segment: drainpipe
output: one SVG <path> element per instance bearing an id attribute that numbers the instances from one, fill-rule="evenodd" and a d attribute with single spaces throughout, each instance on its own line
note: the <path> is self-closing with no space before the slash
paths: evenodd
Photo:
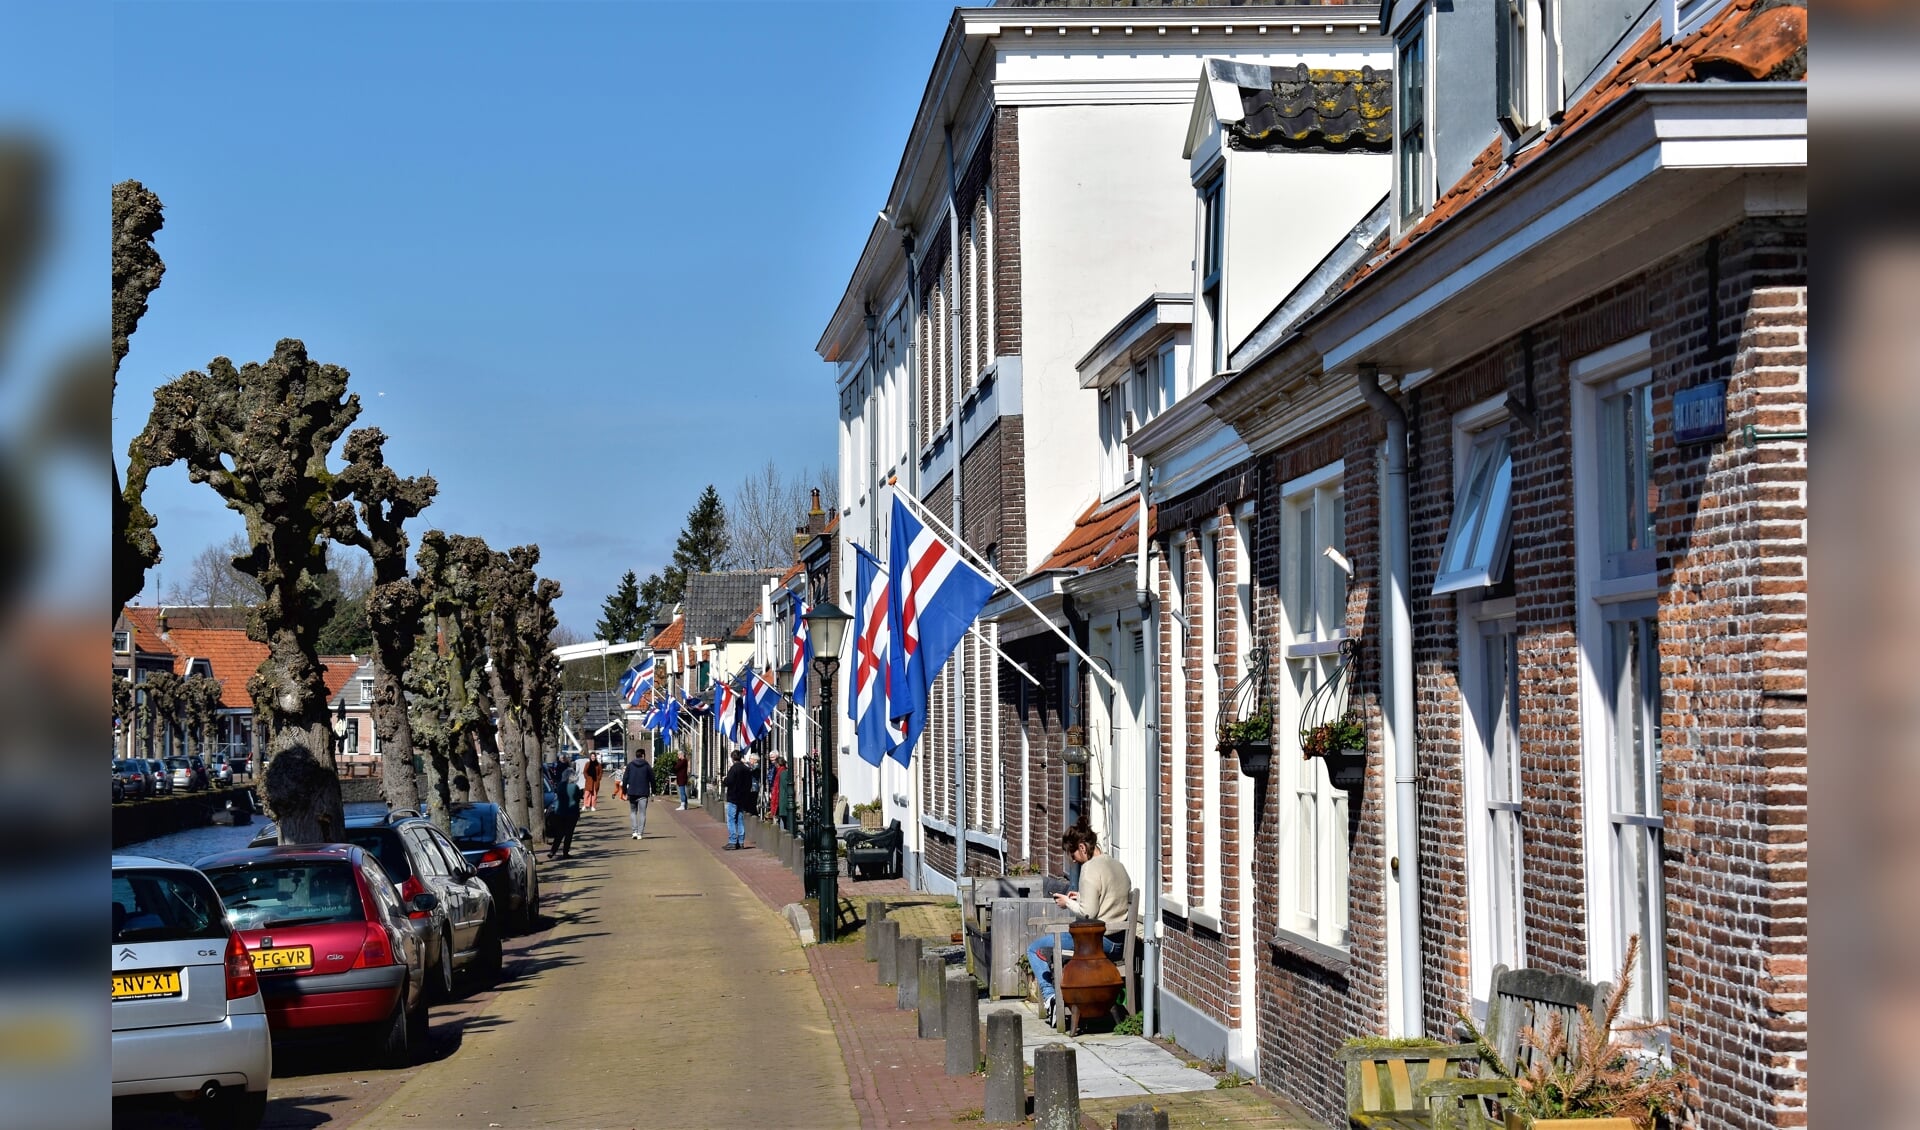
<path id="1" fill-rule="evenodd" d="M 1404 410 L 1380 387 L 1378 368 L 1364 364 L 1357 379 L 1358 392 L 1385 424 L 1387 435 L 1385 463 L 1381 484 L 1388 641 L 1390 649 L 1383 681 L 1390 689 L 1388 724 L 1395 756 L 1396 836 L 1400 854 L 1392 861 L 1399 892 L 1399 937 L 1402 975 L 1401 998 L 1406 1037 L 1423 1034 L 1419 839 L 1418 834 L 1418 803 L 1413 704 L 1413 648 L 1411 628 L 1407 422 Z"/>
<path id="2" fill-rule="evenodd" d="M 960 338 L 959 233 L 952 129 L 949 123 L 945 133 L 947 175 L 948 261 L 952 297 L 948 304 L 948 372 L 951 384 L 950 404 L 953 451 L 951 478 L 951 529 L 957 534 L 962 534 L 962 462 L 964 453 L 960 400 L 963 390 L 960 374 Z M 955 877 L 956 884 L 967 875 L 968 790 L 967 781 L 965 650 L 964 639 L 951 655 L 952 720 L 956 850 Z"/>
<path id="3" fill-rule="evenodd" d="M 1143 677 L 1142 688 L 1145 701 L 1144 749 L 1147 836 L 1143 882 L 1144 886 L 1142 936 L 1144 948 L 1140 1007 L 1142 1012 L 1143 1034 L 1150 1037 L 1157 1033 L 1156 1021 L 1159 962 L 1161 797 L 1159 787 L 1160 733 L 1158 678 L 1150 682 Z M 1136 558 L 1136 597 L 1143 620 L 1143 669 L 1150 656 L 1158 677 L 1158 604 L 1156 595 L 1149 587 L 1148 493 L 1153 467 L 1143 460 L 1137 526 L 1139 531 Z"/>

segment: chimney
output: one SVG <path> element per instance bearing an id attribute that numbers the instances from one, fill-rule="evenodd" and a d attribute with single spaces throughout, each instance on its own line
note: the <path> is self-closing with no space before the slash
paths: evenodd
<path id="1" fill-rule="evenodd" d="M 157 630 L 162 637 L 166 636 L 168 616 L 165 607 L 160 607 L 157 612 L 156 617 Z"/>

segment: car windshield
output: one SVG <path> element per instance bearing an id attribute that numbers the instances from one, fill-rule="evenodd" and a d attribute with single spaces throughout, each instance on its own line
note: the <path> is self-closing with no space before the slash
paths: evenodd
<path id="1" fill-rule="evenodd" d="M 221 938 L 226 934 L 222 911 L 214 893 L 195 872 L 166 869 L 116 871 L 113 876 L 113 943 Z"/>
<path id="2" fill-rule="evenodd" d="M 343 862 L 275 860 L 207 871 L 225 906 L 227 916 L 236 929 L 246 930 L 362 920 L 364 916 L 358 891 L 349 865 Z"/>
<path id="3" fill-rule="evenodd" d="M 346 841 L 360 847 L 374 855 L 396 886 L 403 884 L 413 875 L 413 868 L 400 837 L 393 828 L 348 826 L 345 836 Z"/>
<path id="4" fill-rule="evenodd" d="M 479 844 L 491 844 L 496 842 L 496 820 L 494 811 L 490 808 L 469 808 L 453 812 L 450 817 L 452 837 L 458 845 Z"/>

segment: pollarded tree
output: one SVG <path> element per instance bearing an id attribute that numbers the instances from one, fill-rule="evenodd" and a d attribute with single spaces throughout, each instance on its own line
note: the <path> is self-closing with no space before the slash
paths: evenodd
<path id="1" fill-rule="evenodd" d="M 116 389 L 118 368 L 130 349 L 130 338 L 147 309 L 148 296 L 159 286 L 166 267 L 152 243 L 164 223 L 161 200 L 136 180 L 127 180 L 112 186 L 112 260 L 113 282 L 112 321 L 113 370 Z M 112 591 L 113 620 L 117 620 L 126 602 L 143 588 L 146 571 L 160 560 L 160 549 L 153 532 L 156 523 L 151 513 L 121 490 L 118 464 L 112 462 L 114 535 Z"/>
<path id="2" fill-rule="evenodd" d="M 545 840 L 543 790 L 539 774 L 543 765 L 547 736 L 557 732 L 561 664 L 544 642 L 551 640 L 559 624 L 554 604 L 563 593 L 558 581 L 544 578 L 538 581 L 533 594 L 534 613 L 528 638 L 530 645 L 523 654 L 527 667 L 520 677 L 527 694 L 528 720 L 522 732 L 522 758 L 534 778 L 529 784 L 529 827 L 538 843 Z"/>
<path id="3" fill-rule="evenodd" d="M 414 650 L 406 665 L 403 682 L 414 744 L 424 754 L 428 791 L 428 816 L 444 830 L 450 827 L 449 807 L 457 737 L 465 728 L 455 714 L 471 705 L 457 701 L 452 689 L 454 681 L 444 642 L 454 625 L 457 607 L 455 569 L 449 555 L 447 536 L 439 530 L 428 530 L 421 536 L 414 582 L 418 589 L 421 625 Z"/>
<path id="4" fill-rule="evenodd" d="M 396 809 L 417 809 L 419 799 L 414 766 L 412 731 L 402 683 L 406 664 L 416 646 L 421 628 L 422 591 L 408 573 L 405 522 L 427 508 L 437 492 L 437 482 L 430 476 L 402 478 L 384 463 L 384 433 L 375 427 L 351 432 L 344 447 L 347 463 L 336 481 L 336 497 L 348 499 L 359 509 L 360 527 L 339 535 L 343 541 L 366 550 L 372 560 L 373 578 L 365 603 L 374 660 L 373 723 L 382 753 L 383 789 L 389 805 Z"/>
<path id="5" fill-rule="evenodd" d="M 507 813 L 515 827 L 527 827 L 530 821 L 526 735 L 535 722 L 530 707 L 532 666 L 528 652 L 545 652 L 534 567 L 540 559 L 537 545 L 518 546 L 505 554 L 495 553 L 481 583 L 481 608 L 484 637 L 491 662 L 486 666 L 498 724 L 498 757 Z M 531 772 L 537 775 L 537 760 Z"/>
<path id="6" fill-rule="evenodd" d="M 455 687 L 471 699 L 474 709 L 463 715 L 469 723 L 461 749 L 472 793 L 476 785 L 483 800 L 505 807 L 506 801 L 498 729 L 494 719 L 506 704 L 497 702 L 485 668 L 488 662 L 487 621 L 489 614 L 491 580 L 503 557 L 478 536 L 458 535 L 449 538 L 450 552 L 456 565 L 462 605 L 455 620 L 459 630 L 448 639 L 448 654 L 454 662 Z"/>
<path id="7" fill-rule="evenodd" d="M 327 692 L 315 643 L 334 612 L 325 581 L 327 541 L 353 529 L 352 507 L 336 500 L 327 455 L 360 412 L 358 397 L 347 393 L 347 370 L 311 361 L 299 340 L 282 339 L 269 361 L 236 367 L 226 357 L 216 358 L 205 373 L 192 371 L 157 389 L 149 422 L 130 447 L 126 496 L 137 507 L 151 470 L 184 461 L 191 481 L 207 483 L 245 522 L 250 550 L 234 564 L 261 584 L 264 596 L 248 613 L 248 637 L 267 646 L 269 654 L 247 684 L 257 714 L 265 720 L 268 736 L 263 758 L 266 808 L 278 823 L 282 843 L 328 842 L 344 824 L 326 708 Z"/>
<path id="8" fill-rule="evenodd" d="M 141 737 L 144 757 L 153 758 L 164 756 L 179 713 L 182 680 L 171 671 L 152 671 L 140 686 L 143 703 L 143 731 Z"/>
<path id="9" fill-rule="evenodd" d="M 177 696 L 178 710 L 186 739 L 188 754 L 210 757 L 212 743 L 222 702 L 222 686 L 216 679 L 196 674 L 183 679 Z"/>

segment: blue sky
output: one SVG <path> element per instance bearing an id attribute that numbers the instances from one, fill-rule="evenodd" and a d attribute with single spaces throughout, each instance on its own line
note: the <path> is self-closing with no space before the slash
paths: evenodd
<path id="1" fill-rule="evenodd" d="M 156 241 L 168 268 L 120 372 L 113 439 L 120 464 L 159 383 L 219 356 L 264 361 L 280 337 L 302 338 L 314 359 L 347 367 L 365 408 L 357 424 L 386 430 L 388 461 L 403 474 L 433 473 L 441 496 L 411 527 L 480 535 L 498 548 L 538 542 L 542 573 L 562 582 L 561 623 L 587 635 L 622 571 L 660 568 L 699 489 L 711 481 L 723 494 L 769 458 L 789 471 L 833 465 L 835 421 L 831 371 L 813 351 L 890 183 L 952 6 L 891 0 L 865 3 L 120 4 L 114 9 L 111 180 L 140 179 L 165 202 L 166 225 Z M 159 579 L 241 528 L 237 517 L 178 467 L 156 473 L 149 495 L 165 557 Z"/>

